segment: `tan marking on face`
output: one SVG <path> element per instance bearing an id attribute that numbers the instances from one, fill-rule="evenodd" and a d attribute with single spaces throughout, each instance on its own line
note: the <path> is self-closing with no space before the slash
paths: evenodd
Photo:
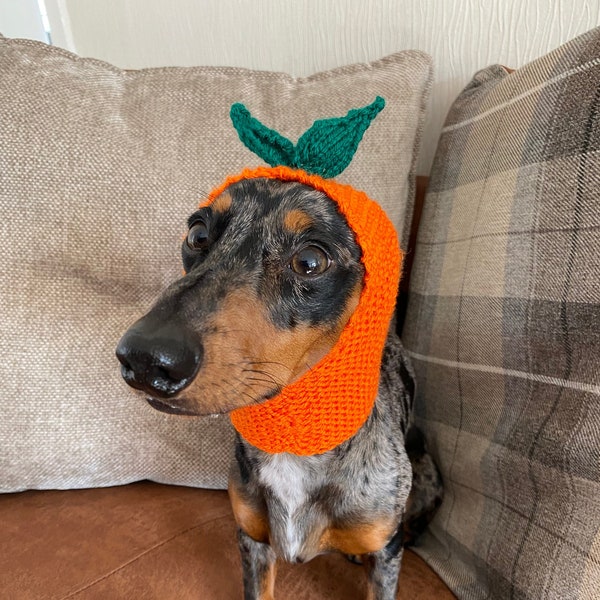
<path id="1" fill-rule="evenodd" d="M 311 345 L 303 355 L 299 363 L 299 368 L 295 370 L 289 384 L 298 379 L 328 354 L 339 338 L 342 332 L 358 305 L 362 288 L 362 281 L 355 288 L 349 298 L 345 308 L 341 316 L 336 324 L 328 330 L 322 330 L 321 337 L 317 339 L 315 343 Z"/>
<path id="2" fill-rule="evenodd" d="M 349 297 L 344 310 L 337 325 L 336 332 L 337 332 L 336 341 L 358 306 L 363 287 L 363 283 L 361 279 L 352 291 Z"/>
<path id="3" fill-rule="evenodd" d="M 179 396 L 186 407 L 193 406 L 198 414 L 223 413 L 258 402 L 299 378 L 325 356 L 335 344 L 359 302 L 362 284 L 358 284 L 352 293 L 341 316 L 334 325 L 322 326 L 299 326 L 289 330 L 277 328 L 269 319 L 266 308 L 251 290 L 242 288 L 233 292 L 224 300 L 220 309 L 206 325 L 203 337 L 204 353 L 203 363 L 194 381 Z"/>
<path id="4" fill-rule="evenodd" d="M 247 502 L 233 484 L 230 483 L 228 490 L 230 500 L 237 525 L 249 536 L 256 541 L 262 543 L 268 543 L 269 539 L 269 529 L 267 517 Z"/>
<path id="5" fill-rule="evenodd" d="M 232 202 L 232 198 L 229 192 L 226 191 L 221 194 L 214 200 L 210 206 L 216 212 L 223 213 L 227 211 L 231 206 Z"/>
<path id="6" fill-rule="evenodd" d="M 337 528 L 331 527 L 326 529 L 321 537 L 320 544 L 321 551 L 330 550 L 336 550 L 346 554 L 353 554 L 360 555 L 375 552 L 386 546 L 394 531 L 394 526 L 390 519 L 386 519 L 367 524 L 360 524 L 352 527 L 342 528 Z"/>
<path id="7" fill-rule="evenodd" d="M 284 226 L 293 233 L 301 233 L 313 224 L 313 220 L 311 216 L 302 210 L 294 209 L 286 213 L 284 220 Z"/>

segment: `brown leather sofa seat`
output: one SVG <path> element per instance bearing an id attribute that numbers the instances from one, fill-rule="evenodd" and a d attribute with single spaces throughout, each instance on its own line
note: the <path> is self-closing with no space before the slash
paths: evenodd
<path id="1" fill-rule="evenodd" d="M 121 487 L 62 491 L 31 491 L 0 496 L 0 597 L 12 600 L 64 600 L 74 598 L 81 600 L 140 600 L 144 599 L 171 600 L 227 600 L 243 598 L 241 568 L 236 542 L 235 525 L 226 492 L 162 485 L 149 482 L 141 482 Z M 342 555 L 322 555 L 306 565 L 279 565 L 275 595 L 278 600 L 348 600 L 365 598 L 366 580 L 362 567 L 350 563 Z M 413 552 L 405 552 L 398 598 L 405 600 L 449 600 L 455 597 L 429 567 Z"/>

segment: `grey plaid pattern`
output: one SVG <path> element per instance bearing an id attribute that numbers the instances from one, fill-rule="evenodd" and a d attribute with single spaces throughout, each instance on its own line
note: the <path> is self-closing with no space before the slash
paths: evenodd
<path id="1" fill-rule="evenodd" d="M 440 140 L 418 238 L 406 321 L 403 337 L 417 373 L 416 421 L 425 431 L 444 478 L 446 493 L 443 505 L 417 550 L 441 575 L 460 599 L 600 599 L 600 188 L 600 29 L 595 29 L 510 75 L 499 65 L 480 71 L 459 97 L 450 112 Z"/>

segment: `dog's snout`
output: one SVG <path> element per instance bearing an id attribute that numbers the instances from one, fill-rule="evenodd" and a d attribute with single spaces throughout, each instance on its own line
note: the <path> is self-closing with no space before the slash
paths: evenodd
<path id="1" fill-rule="evenodd" d="M 166 398 L 173 396 L 185 388 L 192 382 L 202 363 L 203 353 L 202 344 L 196 335 L 177 324 L 159 325 L 148 319 L 141 319 L 126 332 L 117 346 L 116 355 L 121 364 L 121 372 L 124 379 L 130 386 L 145 391 L 154 396 Z"/>

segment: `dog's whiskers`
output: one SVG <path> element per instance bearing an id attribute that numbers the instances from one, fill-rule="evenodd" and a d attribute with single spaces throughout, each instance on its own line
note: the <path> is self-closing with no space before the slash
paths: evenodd
<path id="1" fill-rule="evenodd" d="M 280 362 L 274 361 L 248 361 L 247 360 L 248 364 L 255 365 L 275 365 L 279 367 L 282 367 L 291 372 L 292 368 L 285 364 Z"/>
<path id="2" fill-rule="evenodd" d="M 283 382 L 279 381 L 274 375 L 266 371 L 255 369 L 242 369 L 242 373 L 249 373 L 257 375 L 261 375 L 265 378 L 267 378 L 274 384 L 278 386 L 283 386 Z M 253 378 L 247 378 L 251 380 Z"/>

